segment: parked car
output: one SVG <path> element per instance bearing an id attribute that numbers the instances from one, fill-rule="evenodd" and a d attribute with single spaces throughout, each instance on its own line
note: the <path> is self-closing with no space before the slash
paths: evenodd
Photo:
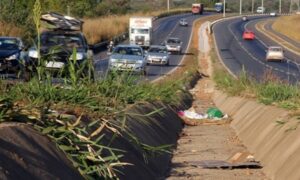
<path id="1" fill-rule="evenodd" d="M 140 46 L 136 45 L 117 45 L 112 52 L 109 58 L 109 63 L 108 67 L 109 71 L 128 71 L 145 75 L 146 73 L 146 62 L 144 52 L 142 48 Z"/>
<path id="2" fill-rule="evenodd" d="M 149 47 L 146 57 L 147 61 L 147 64 L 156 64 L 169 65 L 169 53 L 166 47 L 165 46 L 153 45 Z"/>
<path id="3" fill-rule="evenodd" d="M 179 21 L 179 25 L 182 26 L 188 26 L 188 23 L 186 19 L 185 18 L 181 18 Z"/>
<path id="4" fill-rule="evenodd" d="M 164 44 L 169 52 L 176 52 L 177 54 L 181 54 L 182 50 L 182 42 L 179 38 L 173 37 L 168 38 L 167 40 L 165 40 Z"/>
<path id="5" fill-rule="evenodd" d="M 284 60 L 284 51 L 282 47 L 278 46 L 270 46 L 267 50 L 266 57 L 266 61 L 278 61 L 283 62 Z"/>
<path id="6" fill-rule="evenodd" d="M 23 65 L 22 59 L 23 61 L 25 57 L 24 45 L 21 39 L 16 37 L 0 37 L 0 71 L 9 73 L 10 72 L 15 73 L 17 76 Z"/>
<path id="7" fill-rule="evenodd" d="M 243 33 L 243 39 L 246 40 L 254 40 L 255 39 L 255 35 L 254 32 L 247 30 L 246 29 Z"/>
<path id="8" fill-rule="evenodd" d="M 47 22 L 54 26 L 53 29 L 49 29 L 41 33 L 40 38 L 40 49 L 38 50 L 36 46 L 31 47 L 28 51 L 29 60 L 26 66 L 31 67 L 35 71 L 36 67 L 40 65 L 44 67 L 47 70 L 61 73 L 62 74 L 68 74 L 68 68 L 71 63 L 74 63 L 77 72 L 82 71 L 78 73 L 83 76 L 92 75 L 93 77 L 92 67 L 93 53 L 89 46 L 85 37 L 83 33 L 79 29 L 82 25 L 81 21 L 55 13 L 49 13 L 44 15 L 42 19 Z M 38 61 L 38 56 L 40 54 L 41 58 L 44 63 L 40 64 Z"/>

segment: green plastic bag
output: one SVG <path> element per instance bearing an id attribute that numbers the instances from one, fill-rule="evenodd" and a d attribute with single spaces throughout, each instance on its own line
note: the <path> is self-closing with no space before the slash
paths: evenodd
<path id="1" fill-rule="evenodd" d="M 222 118 L 224 116 L 222 112 L 217 108 L 209 108 L 207 111 L 208 118 Z"/>

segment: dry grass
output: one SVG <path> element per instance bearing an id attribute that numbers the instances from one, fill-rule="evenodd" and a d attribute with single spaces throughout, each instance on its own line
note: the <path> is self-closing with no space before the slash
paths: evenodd
<path id="1" fill-rule="evenodd" d="M 273 25 L 274 30 L 275 30 L 297 41 L 300 41 L 300 23 L 299 25 L 300 20 L 300 16 L 298 15 L 294 15 L 292 16 L 283 16 L 278 18 Z"/>
<path id="2" fill-rule="evenodd" d="M 163 13 L 165 13 L 165 11 L 156 11 L 152 12 L 142 13 L 142 12 L 124 15 L 116 16 L 107 16 L 98 18 L 90 19 L 84 19 L 85 23 L 83 29 L 88 41 L 90 44 L 94 44 L 100 42 L 104 40 L 108 40 L 116 36 L 126 32 L 128 31 L 129 19 L 130 17 L 135 16 L 157 16 Z M 170 12 L 174 11 L 187 10 L 185 9 L 175 9 Z"/>
<path id="3" fill-rule="evenodd" d="M 19 36 L 25 32 L 20 28 L 14 26 L 14 25 L 6 23 L 0 22 L 0 36 Z"/>

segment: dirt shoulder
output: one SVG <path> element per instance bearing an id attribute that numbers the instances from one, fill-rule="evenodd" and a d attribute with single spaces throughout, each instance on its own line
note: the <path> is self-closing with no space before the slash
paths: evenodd
<path id="1" fill-rule="evenodd" d="M 261 169 L 228 169 L 224 170 L 220 169 L 205 169 L 196 165 L 201 161 L 210 160 L 220 160 L 225 161 L 232 157 L 237 153 L 241 152 L 244 153 L 248 153 L 246 148 L 237 137 L 234 131 L 230 126 L 230 122 L 221 123 L 206 123 L 195 126 L 185 126 L 178 143 L 177 149 L 174 153 L 172 161 L 172 166 L 171 173 L 168 179 L 212 179 L 268 179 L 264 174 Z M 195 87 L 191 91 L 194 97 L 194 100 L 192 108 L 198 113 L 204 113 L 210 107 L 214 107 L 212 96 L 214 92 L 214 84 L 210 77 L 212 70 L 209 53 L 200 53 L 198 57 L 200 70 L 202 74 L 208 75 L 200 79 Z M 198 22 L 202 24 L 204 22 Z M 199 39 L 198 35 L 196 39 Z"/>

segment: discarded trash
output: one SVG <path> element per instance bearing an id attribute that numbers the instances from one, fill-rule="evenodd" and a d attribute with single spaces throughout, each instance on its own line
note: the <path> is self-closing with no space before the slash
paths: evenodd
<path id="1" fill-rule="evenodd" d="M 209 108 L 207 111 L 208 117 L 211 118 L 222 118 L 224 116 L 222 112 L 217 108 Z"/>
<path id="2" fill-rule="evenodd" d="M 253 169 L 262 168 L 261 164 L 258 162 L 250 162 L 234 163 L 230 163 L 225 161 L 217 160 L 206 160 L 204 161 L 196 161 L 188 163 L 192 166 L 199 167 L 200 167 L 208 169 L 230 169 L 245 168 L 249 168 Z"/>
<path id="3" fill-rule="evenodd" d="M 223 115 L 223 114 L 220 110 L 216 108 L 212 108 L 208 109 L 207 113 L 205 114 L 194 112 L 196 111 L 192 108 L 189 110 L 179 111 L 178 114 L 179 116 L 184 117 L 191 119 L 195 119 L 199 120 L 206 119 L 210 119 L 219 120 L 228 118 L 228 116 L 227 114 Z"/>

